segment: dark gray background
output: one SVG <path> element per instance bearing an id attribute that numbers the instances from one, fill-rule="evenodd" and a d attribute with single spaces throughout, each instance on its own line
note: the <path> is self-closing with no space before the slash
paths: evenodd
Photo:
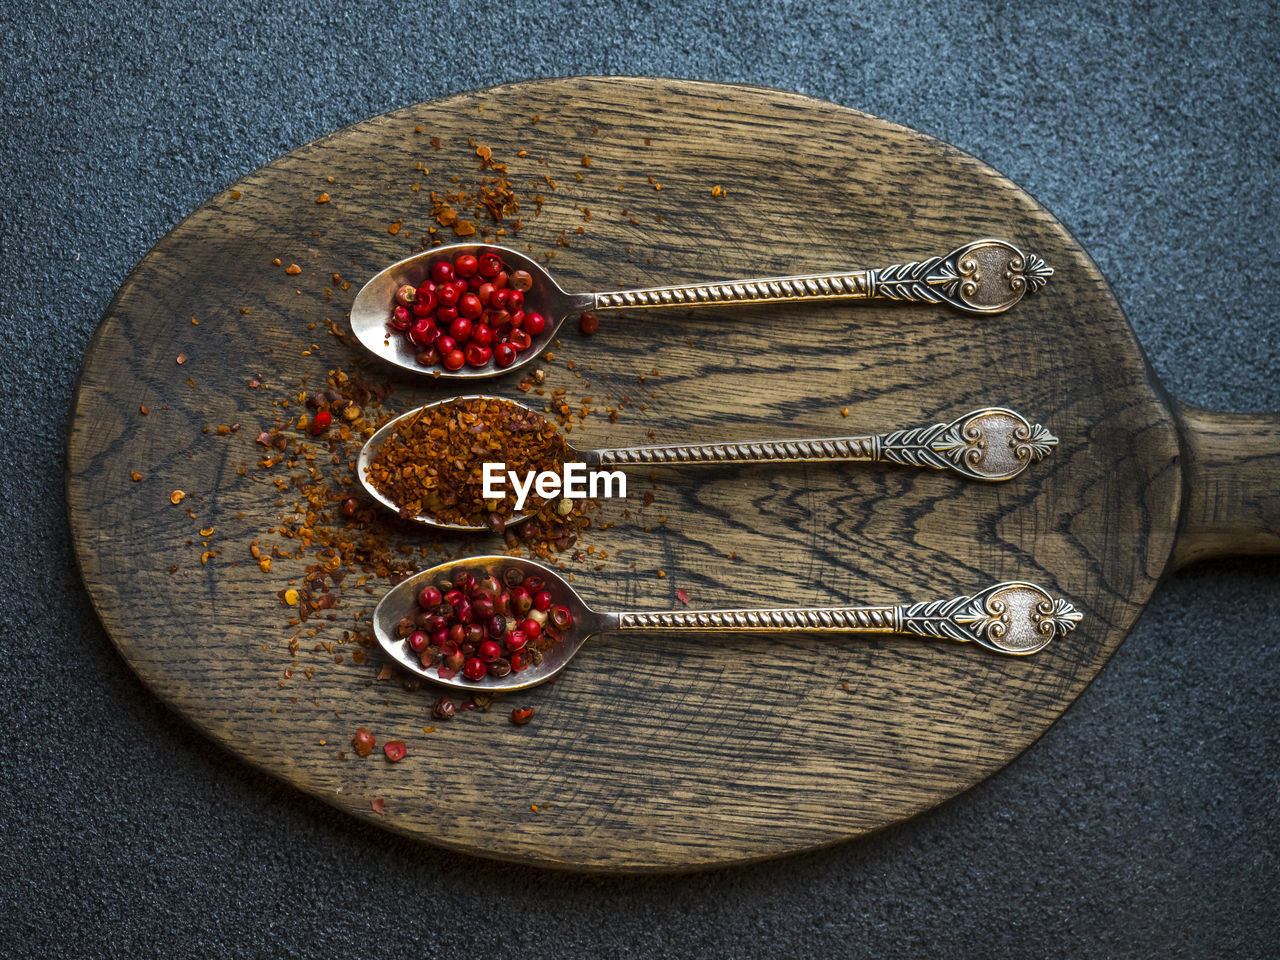
<path id="1" fill-rule="evenodd" d="M 289 4 L 74 3 L 0 6 L 0 369 L 8 458 L 2 491 L 5 661 L 0 675 L 4 816 L 0 864 L 0 952 L 16 956 L 160 955 L 770 956 L 877 956 L 1268 956 L 1280 935 L 1277 616 L 1280 564 L 1273 560 L 1206 564 L 1171 577 L 1110 665 L 1052 731 L 1001 774 L 936 811 L 867 839 L 771 863 L 684 878 L 600 879 L 537 872 L 437 852 L 352 821 L 229 758 L 156 701 L 115 654 L 80 585 L 69 543 L 62 489 L 67 412 L 82 353 L 117 286 L 154 243 L 203 200 L 280 154 L 349 122 L 443 94 L 520 79 L 571 74 L 653 74 L 773 85 L 846 104 L 937 136 L 975 154 L 1032 192 L 1073 231 L 1110 279 L 1161 379 L 1182 400 L 1231 410 L 1277 409 L 1279 29 L 1274 4 L 948 3 L 778 4 L 584 2 L 565 8 L 517 3 L 497 12 L 461 2 L 388 11 L 380 4 L 288 9 Z"/>

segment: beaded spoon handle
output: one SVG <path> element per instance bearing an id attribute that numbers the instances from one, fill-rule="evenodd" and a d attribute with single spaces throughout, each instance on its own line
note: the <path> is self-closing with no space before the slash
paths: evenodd
<path id="1" fill-rule="evenodd" d="M 1083 616 L 1067 599 L 1056 598 L 1035 584 L 1020 581 L 1002 582 L 971 595 L 894 605 L 783 609 L 600 613 L 593 611 L 556 571 L 525 559 L 490 556 L 453 561 L 421 572 L 397 585 L 379 603 L 373 615 L 374 632 L 387 655 L 408 671 L 438 684 L 473 692 L 494 693 L 525 689 L 550 680 L 562 671 L 590 637 L 609 631 L 727 633 L 766 632 L 882 634 L 975 643 L 995 652 L 1017 656 L 1032 655 L 1076 628 Z M 499 578 L 514 568 L 521 576 L 537 575 L 569 616 L 558 640 L 531 657 L 531 664 L 517 671 L 500 654 L 473 679 L 428 664 L 421 652 L 415 652 L 398 627 L 418 611 L 416 598 L 422 589 L 437 583 L 447 588 L 456 572 Z"/>
<path id="2" fill-rule="evenodd" d="M 588 466 L 785 463 L 790 462 L 881 462 L 952 471 L 971 480 L 998 481 L 1011 479 L 1049 454 L 1059 441 L 1041 424 L 1032 424 L 1019 414 L 1004 408 L 983 408 L 969 413 L 953 421 L 857 437 L 715 444 L 663 445 L 612 448 L 582 453 Z"/>

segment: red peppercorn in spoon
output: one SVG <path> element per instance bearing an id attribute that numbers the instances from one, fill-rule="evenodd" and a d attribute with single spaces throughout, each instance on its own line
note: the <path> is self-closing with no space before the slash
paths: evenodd
<path id="1" fill-rule="evenodd" d="M 353 332 L 366 348 L 385 360 L 412 371 L 458 380 L 492 377 L 520 367 L 532 360 L 552 339 L 568 316 L 606 309 L 718 306 L 806 301 L 884 300 L 946 304 L 968 313 L 1001 313 L 1044 285 L 1054 271 L 1043 260 L 999 239 L 984 239 L 965 244 L 948 254 L 879 269 L 860 269 L 788 277 L 700 283 L 613 292 L 573 294 L 565 291 L 541 265 L 517 251 L 496 245 L 464 244 L 437 247 L 391 265 L 369 280 L 355 297 L 350 313 Z M 594 320 L 582 329 L 594 329 Z"/>
<path id="2" fill-rule="evenodd" d="M 997 653 L 1031 655 L 1074 629 L 1083 617 L 1066 599 L 1055 598 L 1034 584 L 1016 581 L 998 584 L 973 594 L 949 599 L 880 606 L 613 613 L 595 613 L 557 572 L 532 561 L 500 556 L 488 556 L 452 561 L 421 572 L 401 582 L 383 597 L 373 613 L 374 632 L 385 653 L 399 666 L 434 683 L 475 692 L 496 693 L 526 689 L 548 681 L 563 671 L 589 638 L 611 631 L 727 633 L 759 632 L 888 634 L 977 643 Z M 466 623 L 460 643 L 451 634 L 462 618 L 473 617 L 475 606 L 484 597 L 505 610 L 482 624 Z M 420 624 L 434 630 L 428 647 L 415 650 L 410 639 Z M 553 606 L 545 613 L 528 603 L 544 590 L 552 594 Z"/>

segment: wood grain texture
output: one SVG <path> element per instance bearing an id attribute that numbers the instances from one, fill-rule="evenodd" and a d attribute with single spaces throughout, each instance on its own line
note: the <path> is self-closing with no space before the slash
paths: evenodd
<path id="1" fill-rule="evenodd" d="M 1198 560 L 1231 555 L 1280 553 L 1280 416 L 1213 412 L 1179 404 L 1176 409 L 1183 440 L 1186 491 L 1174 561 L 1179 567 Z"/>
<path id="2" fill-rule="evenodd" d="M 424 104 L 373 119 L 296 150 L 204 204 L 153 249 L 120 290 L 87 353 L 72 413 L 68 490 L 77 555 L 99 614 L 123 656 L 161 698 L 236 755 L 353 814 L 449 848 L 539 864 L 610 872 L 690 868 L 763 858 L 850 838 L 925 810 L 997 771 L 1042 734 L 1104 665 L 1139 615 L 1172 555 L 1183 488 L 1177 426 L 1103 277 L 1059 223 L 1023 191 L 978 161 L 938 141 L 840 107 L 763 89 L 658 80 L 584 79 L 527 83 Z M 273 392 L 248 389 L 254 376 L 281 388 L 364 359 L 321 334 L 324 317 L 341 320 L 360 282 L 414 250 L 430 222 L 427 190 L 477 175 L 471 139 L 490 145 L 519 181 L 550 175 L 559 183 L 517 242 L 545 254 L 566 289 L 597 290 L 879 266 L 944 253 L 970 239 L 996 235 L 1044 257 L 1057 271 L 1048 287 L 1001 316 L 974 318 L 940 307 L 875 303 L 605 315 L 596 338 L 566 332 L 547 380 L 575 397 L 629 394 L 649 404 L 573 432 L 582 447 L 864 434 L 949 419 L 981 405 L 1007 406 L 1050 428 L 1062 440 L 1054 454 L 1009 484 L 971 484 L 949 474 L 882 465 L 667 468 L 633 477 L 630 518 L 615 501 L 601 511 L 615 526 L 589 539 L 611 556 L 602 572 L 581 568 L 575 586 L 599 610 L 678 609 L 678 587 L 699 607 L 885 604 L 970 593 L 1000 580 L 1030 580 L 1071 599 L 1086 618 L 1074 633 L 1032 658 L 1013 659 L 962 646 L 885 638 L 611 636 L 588 646 L 558 682 L 518 698 L 538 711 L 527 728 L 505 722 L 511 702 L 440 725 L 429 718 L 430 694 L 372 681 L 379 664 L 301 652 L 315 675 L 280 685 L 289 633 L 275 592 L 302 568 L 282 560 L 265 576 L 248 559 L 246 544 L 278 525 L 283 502 L 273 487 L 236 474 L 257 459 L 253 434 L 274 421 Z M 337 758 L 357 724 L 411 746 L 404 763 Z M 448 396 L 448 388 L 369 364 L 392 384 L 399 409 Z M 202 435 L 203 426 L 236 421 L 246 428 L 228 439 Z M 321 291 L 336 271 L 354 283 L 327 303 Z M 201 526 L 221 553 L 201 566 Z M 470 540 L 471 553 L 495 553 L 496 538 Z M 302 265 L 302 275 L 287 277 L 271 258 Z M 175 487 L 190 494 L 181 509 L 167 502 Z M 515 397 L 514 376 L 490 383 Z"/>

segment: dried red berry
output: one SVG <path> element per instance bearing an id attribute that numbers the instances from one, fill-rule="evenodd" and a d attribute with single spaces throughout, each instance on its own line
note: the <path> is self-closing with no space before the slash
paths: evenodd
<path id="1" fill-rule="evenodd" d="M 321 411 L 315 414 L 311 424 L 311 433 L 316 436 L 328 429 L 332 423 L 332 415 L 327 411 Z"/>
<path id="2" fill-rule="evenodd" d="M 383 749 L 387 760 L 393 763 L 398 762 L 406 756 L 407 752 L 407 745 L 402 741 L 390 741 L 385 744 Z"/>
<path id="3" fill-rule="evenodd" d="M 364 727 L 359 727 L 356 732 L 351 742 L 356 754 L 361 757 L 365 757 L 369 756 L 376 745 L 376 741 L 372 734 Z"/>
<path id="4" fill-rule="evenodd" d="M 469 319 L 474 319 L 480 316 L 483 311 L 483 305 L 480 299 L 476 294 L 468 293 L 462 296 L 458 301 L 457 309 L 460 316 Z"/>
<path id="5" fill-rule="evenodd" d="M 512 710 L 510 718 L 513 725 L 524 725 L 529 723 L 532 719 L 535 712 L 533 708 L 516 708 Z"/>

